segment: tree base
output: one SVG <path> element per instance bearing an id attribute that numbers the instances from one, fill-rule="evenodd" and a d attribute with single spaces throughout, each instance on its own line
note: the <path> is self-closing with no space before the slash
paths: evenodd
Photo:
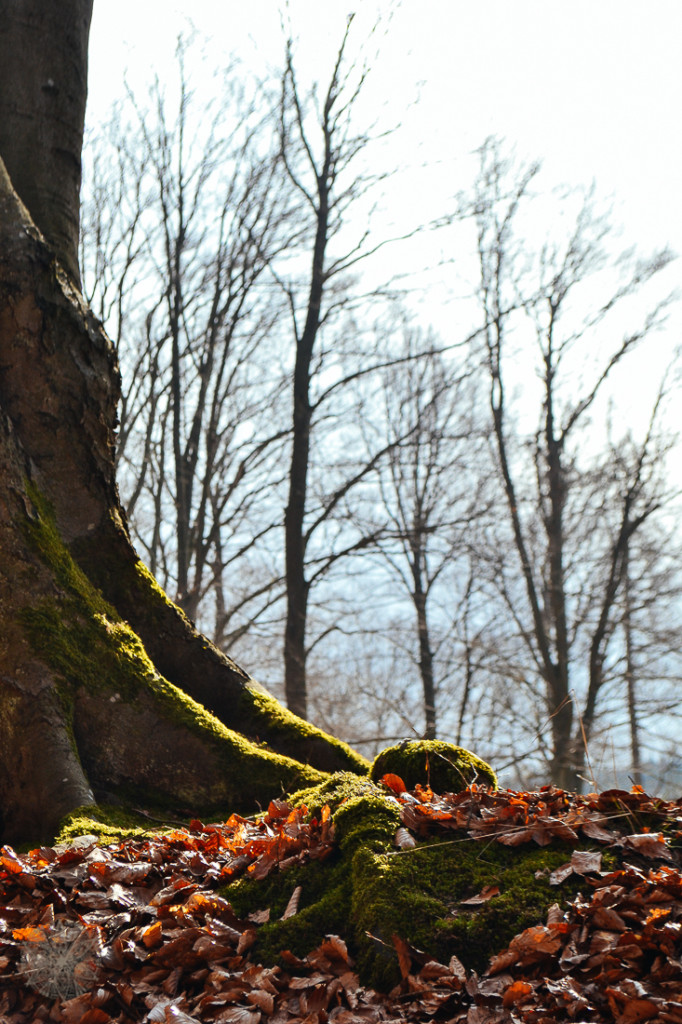
<path id="1" fill-rule="evenodd" d="M 0 625 L 0 839 L 12 843 L 47 840 L 69 810 L 92 803 L 99 792 L 138 806 L 164 807 L 170 817 L 189 807 L 227 815 L 231 810 L 253 810 L 280 793 L 320 781 L 328 770 L 368 771 L 368 763 L 346 746 L 288 712 L 240 668 L 219 652 L 168 599 L 138 558 L 130 542 L 115 483 L 114 460 L 118 372 L 112 345 L 54 258 L 14 192 L 0 160 Z"/>

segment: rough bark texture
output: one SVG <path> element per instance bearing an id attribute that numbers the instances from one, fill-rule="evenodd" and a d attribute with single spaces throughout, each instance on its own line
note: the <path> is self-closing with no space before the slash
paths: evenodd
<path id="1" fill-rule="evenodd" d="M 48 836 L 66 812 L 95 798 L 128 800 L 176 811 L 254 806 L 281 791 L 321 778 L 319 769 L 365 770 L 362 758 L 283 709 L 243 671 L 212 646 L 165 596 L 133 552 L 116 489 L 113 458 L 119 381 L 112 346 L 22 207 L 0 160 L 0 803 L 5 841 Z M 256 746 L 227 725 L 268 746 Z"/>
<path id="2" fill-rule="evenodd" d="M 69 5 L 53 0 L 3 0 L 0 20 L 0 152 L 17 192 L 69 273 L 78 282 L 79 201 L 81 178 L 81 152 L 87 88 L 87 48 L 93 0 L 70 0 Z"/>

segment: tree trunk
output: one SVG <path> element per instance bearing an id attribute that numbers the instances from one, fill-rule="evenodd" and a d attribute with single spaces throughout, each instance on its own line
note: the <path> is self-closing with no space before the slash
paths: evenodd
<path id="1" fill-rule="evenodd" d="M 242 670 L 213 647 L 163 593 L 132 550 L 114 479 L 114 443 L 119 382 L 113 347 L 34 226 L 0 161 L 0 566 L 0 808 L 3 842 L 48 839 L 65 813 L 98 798 L 114 798 L 175 813 L 223 813 L 269 801 L 272 796 L 320 778 L 320 770 L 365 770 L 365 762 L 358 755 L 283 709 Z"/>
<path id="2" fill-rule="evenodd" d="M 424 553 L 418 545 L 423 536 L 415 530 L 416 540 L 413 549 L 412 571 L 414 587 L 412 596 L 417 618 L 417 628 L 419 647 L 419 666 L 422 683 L 425 723 L 424 739 L 436 739 L 435 683 L 434 679 L 433 660 L 427 613 L 427 599 L 422 570 Z"/>
<path id="3" fill-rule="evenodd" d="M 630 740 L 630 748 L 632 771 L 632 780 L 634 784 L 641 785 L 642 779 L 640 735 L 636 690 L 636 676 L 633 637 L 632 604 L 630 565 L 630 547 L 629 539 L 626 543 L 623 560 L 623 573 L 624 603 L 622 624 L 625 636 L 625 646 L 626 664 L 625 675 L 627 690 L 627 699 Z"/>
<path id="4" fill-rule="evenodd" d="M 71 276 L 79 283 L 78 254 L 82 140 L 87 90 L 87 49 L 93 0 L 69 0 L 68 4 L 38 0 L 3 0 L 0 22 L 0 152 L 14 187 L 40 229 Z"/>
<path id="5" fill-rule="evenodd" d="M 324 168 L 318 179 L 318 201 L 316 231 L 305 325 L 302 334 L 296 338 L 296 353 L 293 388 L 292 447 L 289 475 L 289 492 L 285 518 L 285 545 L 287 608 L 284 645 L 285 691 L 288 708 L 301 717 L 307 715 L 306 647 L 305 643 L 309 586 L 305 576 L 305 556 L 307 543 L 305 524 L 312 410 L 310 400 L 310 380 L 312 356 L 319 329 L 325 279 L 324 264 L 328 238 L 330 153 L 329 135 L 325 133 L 326 145 Z"/>

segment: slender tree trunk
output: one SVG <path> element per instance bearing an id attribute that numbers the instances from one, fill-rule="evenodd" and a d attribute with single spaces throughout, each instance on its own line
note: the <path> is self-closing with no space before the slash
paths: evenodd
<path id="1" fill-rule="evenodd" d="M 310 377 L 312 357 L 320 323 L 321 307 L 325 279 L 324 267 L 328 233 L 329 206 L 328 183 L 330 153 L 328 149 L 323 172 L 319 179 L 319 203 L 306 320 L 302 335 L 297 338 L 293 388 L 292 447 L 290 468 L 288 504 L 285 513 L 285 547 L 287 610 L 284 647 L 285 687 L 287 706 L 293 713 L 305 718 L 307 713 L 306 645 L 305 640 L 309 584 L 305 576 L 305 559 L 306 547 L 305 522 L 312 408 L 310 401 Z"/>
<path id="2" fill-rule="evenodd" d="M 566 495 L 566 476 L 562 460 L 562 444 L 557 435 L 554 413 L 555 369 L 553 362 L 553 322 L 550 318 L 544 373 L 545 395 L 545 447 L 547 499 L 548 507 L 543 519 L 547 541 L 549 580 L 549 612 L 553 637 L 553 654 L 549 686 L 555 705 L 552 726 L 554 740 L 551 777 L 560 787 L 572 790 L 581 788 L 580 775 L 585 762 L 584 746 L 572 743 L 574 716 L 570 694 L 568 630 L 567 626 L 564 558 L 564 511 Z"/>
<path id="3" fill-rule="evenodd" d="M 552 647 L 543 616 L 534 574 L 524 536 L 515 487 L 510 468 L 505 431 L 504 389 L 501 374 L 501 355 L 502 333 L 500 324 L 490 329 L 495 332 L 488 344 L 491 385 L 490 400 L 494 431 L 504 491 L 512 527 L 515 547 L 520 563 L 533 623 L 533 638 L 537 648 L 534 652 L 547 690 L 550 715 L 552 743 L 551 778 L 554 783 L 564 789 L 575 789 L 578 779 L 574 762 L 573 732 L 574 710 L 567 687 L 567 676 L 553 656 Z"/>
<path id="4" fill-rule="evenodd" d="M 632 619 L 632 602 L 629 552 L 630 546 L 628 541 L 625 548 L 623 572 L 624 600 L 623 627 L 625 635 L 627 703 L 630 735 L 630 745 L 632 769 L 632 779 L 634 784 L 641 785 L 642 780 L 641 763 L 641 751 L 639 737 L 639 726 L 636 695 L 636 675 L 634 657 Z"/>
<path id="5" fill-rule="evenodd" d="M 413 551 L 412 573 L 414 586 L 413 598 L 417 619 L 417 627 L 419 647 L 419 663 L 423 694 L 425 721 L 425 729 L 424 738 L 429 739 L 436 739 L 436 713 L 433 659 L 427 615 L 427 595 L 424 583 L 422 566 L 423 554 L 421 550 Z"/>
<path id="6" fill-rule="evenodd" d="M 464 612 L 464 685 L 460 702 L 455 743 L 458 747 L 462 742 L 464 720 L 468 704 L 473 681 L 474 670 L 473 661 L 473 646 L 469 635 L 470 613 L 470 605 L 473 583 L 473 569 L 469 574 L 464 601 L 465 605 Z"/>

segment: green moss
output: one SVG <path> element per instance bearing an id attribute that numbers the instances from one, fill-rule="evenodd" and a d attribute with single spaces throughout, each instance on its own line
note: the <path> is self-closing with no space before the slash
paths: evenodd
<path id="1" fill-rule="evenodd" d="M 267 964 L 276 964 L 281 950 L 289 949 L 301 957 L 315 947 L 327 933 L 341 934 L 348 944 L 364 984 L 387 990 L 399 980 L 399 966 L 391 938 L 395 933 L 444 963 L 455 953 L 468 968 L 483 971 L 490 957 L 504 948 L 516 933 L 544 921 L 550 905 L 571 899 L 587 882 L 574 874 L 558 887 L 549 885 L 548 874 L 570 859 L 571 849 L 565 845 L 509 847 L 475 841 L 460 833 L 451 841 L 419 843 L 413 850 L 395 850 L 394 837 L 399 821 L 398 803 L 376 786 L 349 773 L 338 773 L 317 787 L 296 793 L 293 799 L 316 813 L 326 803 L 331 807 L 338 848 L 326 861 L 303 865 L 258 881 L 244 877 L 226 888 L 224 894 L 242 916 L 256 909 L 270 908 L 270 921 L 259 928 L 257 954 Z M 481 892 L 486 886 L 499 886 L 500 894 L 477 906 L 465 907 L 461 902 Z M 286 921 L 280 920 L 295 887 L 302 886 L 298 914 Z M 604 867 L 615 867 L 615 857 L 604 855 Z"/>
<path id="2" fill-rule="evenodd" d="M 504 948 L 514 936 L 527 927 L 543 923 L 550 905 L 572 898 L 587 883 L 574 874 L 559 887 L 549 885 L 548 873 L 570 860 L 570 849 L 564 846 L 507 848 L 497 843 L 487 846 L 468 838 L 447 842 L 420 844 L 412 850 L 378 853 L 364 850 L 355 858 L 352 915 L 358 943 L 358 969 L 380 987 L 390 987 L 399 979 L 397 959 L 391 948 L 392 935 L 397 934 L 445 964 L 454 953 L 470 970 L 483 971 L 491 957 Z M 460 902 L 476 895 L 488 886 L 499 886 L 500 894 L 477 906 L 465 907 Z M 367 933 L 375 938 L 362 942 Z"/>
<path id="3" fill-rule="evenodd" d="M 352 884 L 348 861 L 337 852 L 321 863 L 316 861 L 274 874 L 259 882 L 244 877 L 222 891 L 237 913 L 244 916 L 257 909 L 270 909 L 270 921 L 258 928 L 257 957 L 267 964 L 277 964 L 281 951 L 288 949 L 301 957 L 312 950 L 326 934 L 348 935 L 349 929 L 349 914 L 352 896 Z M 301 889 L 298 914 L 285 921 L 281 919 L 293 892 L 299 885 Z"/>
<path id="4" fill-rule="evenodd" d="M 384 850 L 390 848 L 399 822 L 399 808 L 397 802 L 368 780 L 349 772 L 338 772 L 319 785 L 295 793 L 290 800 L 297 806 L 305 804 L 311 815 L 316 815 L 325 804 L 331 808 L 337 846 L 333 854 L 322 862 L 315 861 L 260 881 L 243 878 L 227 887 L 224 893 L 239 914 L 267 906 L 271 912 L 271 921 L 259 929 L 258 956 L 270 963 L 276 963 L 282 949 L 289 949 L 301 956 L 313 949 L 326 934 L 352 935 L 351 908 L 352 904 L 354 855 L 359 850 Z M 302 886 L 298 913 L 286 921 L 279 921 L 297 884 Z"/>
<path id="5" fill-rule="evenodd" d="M 21 621 L 32 648 L 60 677 L 59 693 L 66 725 L 73 740 L 73 710 L 80 690 L 103 695 L 134 707 L 142 701 L 155 704 L 159 718 L 195 735 L 213 748 L 224 780 L 222 791 L 230 809 L 252 808 L 257 800 L 267 804 L 279 786 L 286 791 L 321 782 L 327 775 L 295 760 L 263 749 L 229 728 L 157 672 L 137 634 L 117 614 L 74 562 L 57 529 L 51 510 L 35 489 L 29 489 L 37 514 L 26 523 L 31 543 L 54 575 L 61 592 L 52 600 L 44 600 L 22 610 Z M 141 786 L 136 795 L 139 803 L 159 804 L 164 801 L 163 780 L 159 780 L 159 789 Z M 192 796 L 177 794 L 186 800 Z"/>
<path id="6" fill-rule="evenodd" d="M 262 723 L 261 734 L 268 737 L 268 742 L 276 746 L 278 740 L 291 747 L 302 740 L 320 740 L 328 747 L 338 752 L 340 761 L 350 771 L 365 776 L 370 770 L 370 763 L 346 744 L 339 740 L 322 733 L 317 727 L 293 714 L 257 683 L 253 682 L 244 687 L 240 699 L 240 713 L 246 713 L 256 735 L 259 731 L 259 722 Z"/>
<path id="7" fill-rule="evenodd" d="M 458 792 L 475 782 L 497 788 L 497 778 L 490 765 L 466 749 L 436 740 L 408 741 L 385 749 L 378 754 L 371 767 L 370 776 L 374 781 L 379 781 L 383 775 L 389 773 L 398 775 L 409 789 L 413 789 L 417 783 L 430 785 L 435 792 Z"/>
<path id="8" fill-rule="evenodd" d="M 81 601 L 88 614 L 93 612 L 116 621 L 118 617 L 112 606 L 108 604 L 73 560 L 59 533 L 52 508 L 36 487 L 28 481 L 26 485 L 27 494 L 35 509 L 35 515 L 27 518 L 25 522 L 25 527 L 29 542 L 45 564 L 51 569 L 60 587 Z"/>
<path id="9" fill-rule="evenodd" d="M 139 838 L 154 832 L 163 831 L 163 826 L 151 828 L 148 820 L 143 816 L 120 807 L 101 804 L 84 806 L 75 809 L 62 819 L 53 844 L 67 843 L 82 835 L 94 835 L 101 843 L 110 843 Z"/>
<path id="10" fill-rule="evenodd" d="M 311 815 L 319 815 L 320 810 L 326 805 L 330 807 L 333 814 L 345 802 L 365 797 L 371 800 L 377 799 L 385 803 L 386 795 L 381 788 L 376 786 L 369 778 L 362 777 L 350 772 L 337 772 L 330 775 L 320 784 L 293 793 L 289 802 L 294 806 L 306 805 Z M 397 807 L 397 802 L 393 801 L 393 805 Z"/>
<path id="11" fill-rule="evenodd" d="M 126 557 L 121 557 L 121 549 L 114 542 L 103 546 L 98 538 L 80 538 L 72 546 L 73 555 L 79 564 L 85 566 L 87 573 L 111 595 L 114 603 L 124 605 L 128 601 L 143 601 L 150 620 L 164 621 L 169 607 L 176 614 L 189 623 L 183 610 L 171 600 L 150 571 L 139 558 L 130 557 L 130 550 L 125 542 Z M 113 539 L 127 538 L 127 530 L 117 509 L 110 509 L 108 528 L 98 532 Z"/>

